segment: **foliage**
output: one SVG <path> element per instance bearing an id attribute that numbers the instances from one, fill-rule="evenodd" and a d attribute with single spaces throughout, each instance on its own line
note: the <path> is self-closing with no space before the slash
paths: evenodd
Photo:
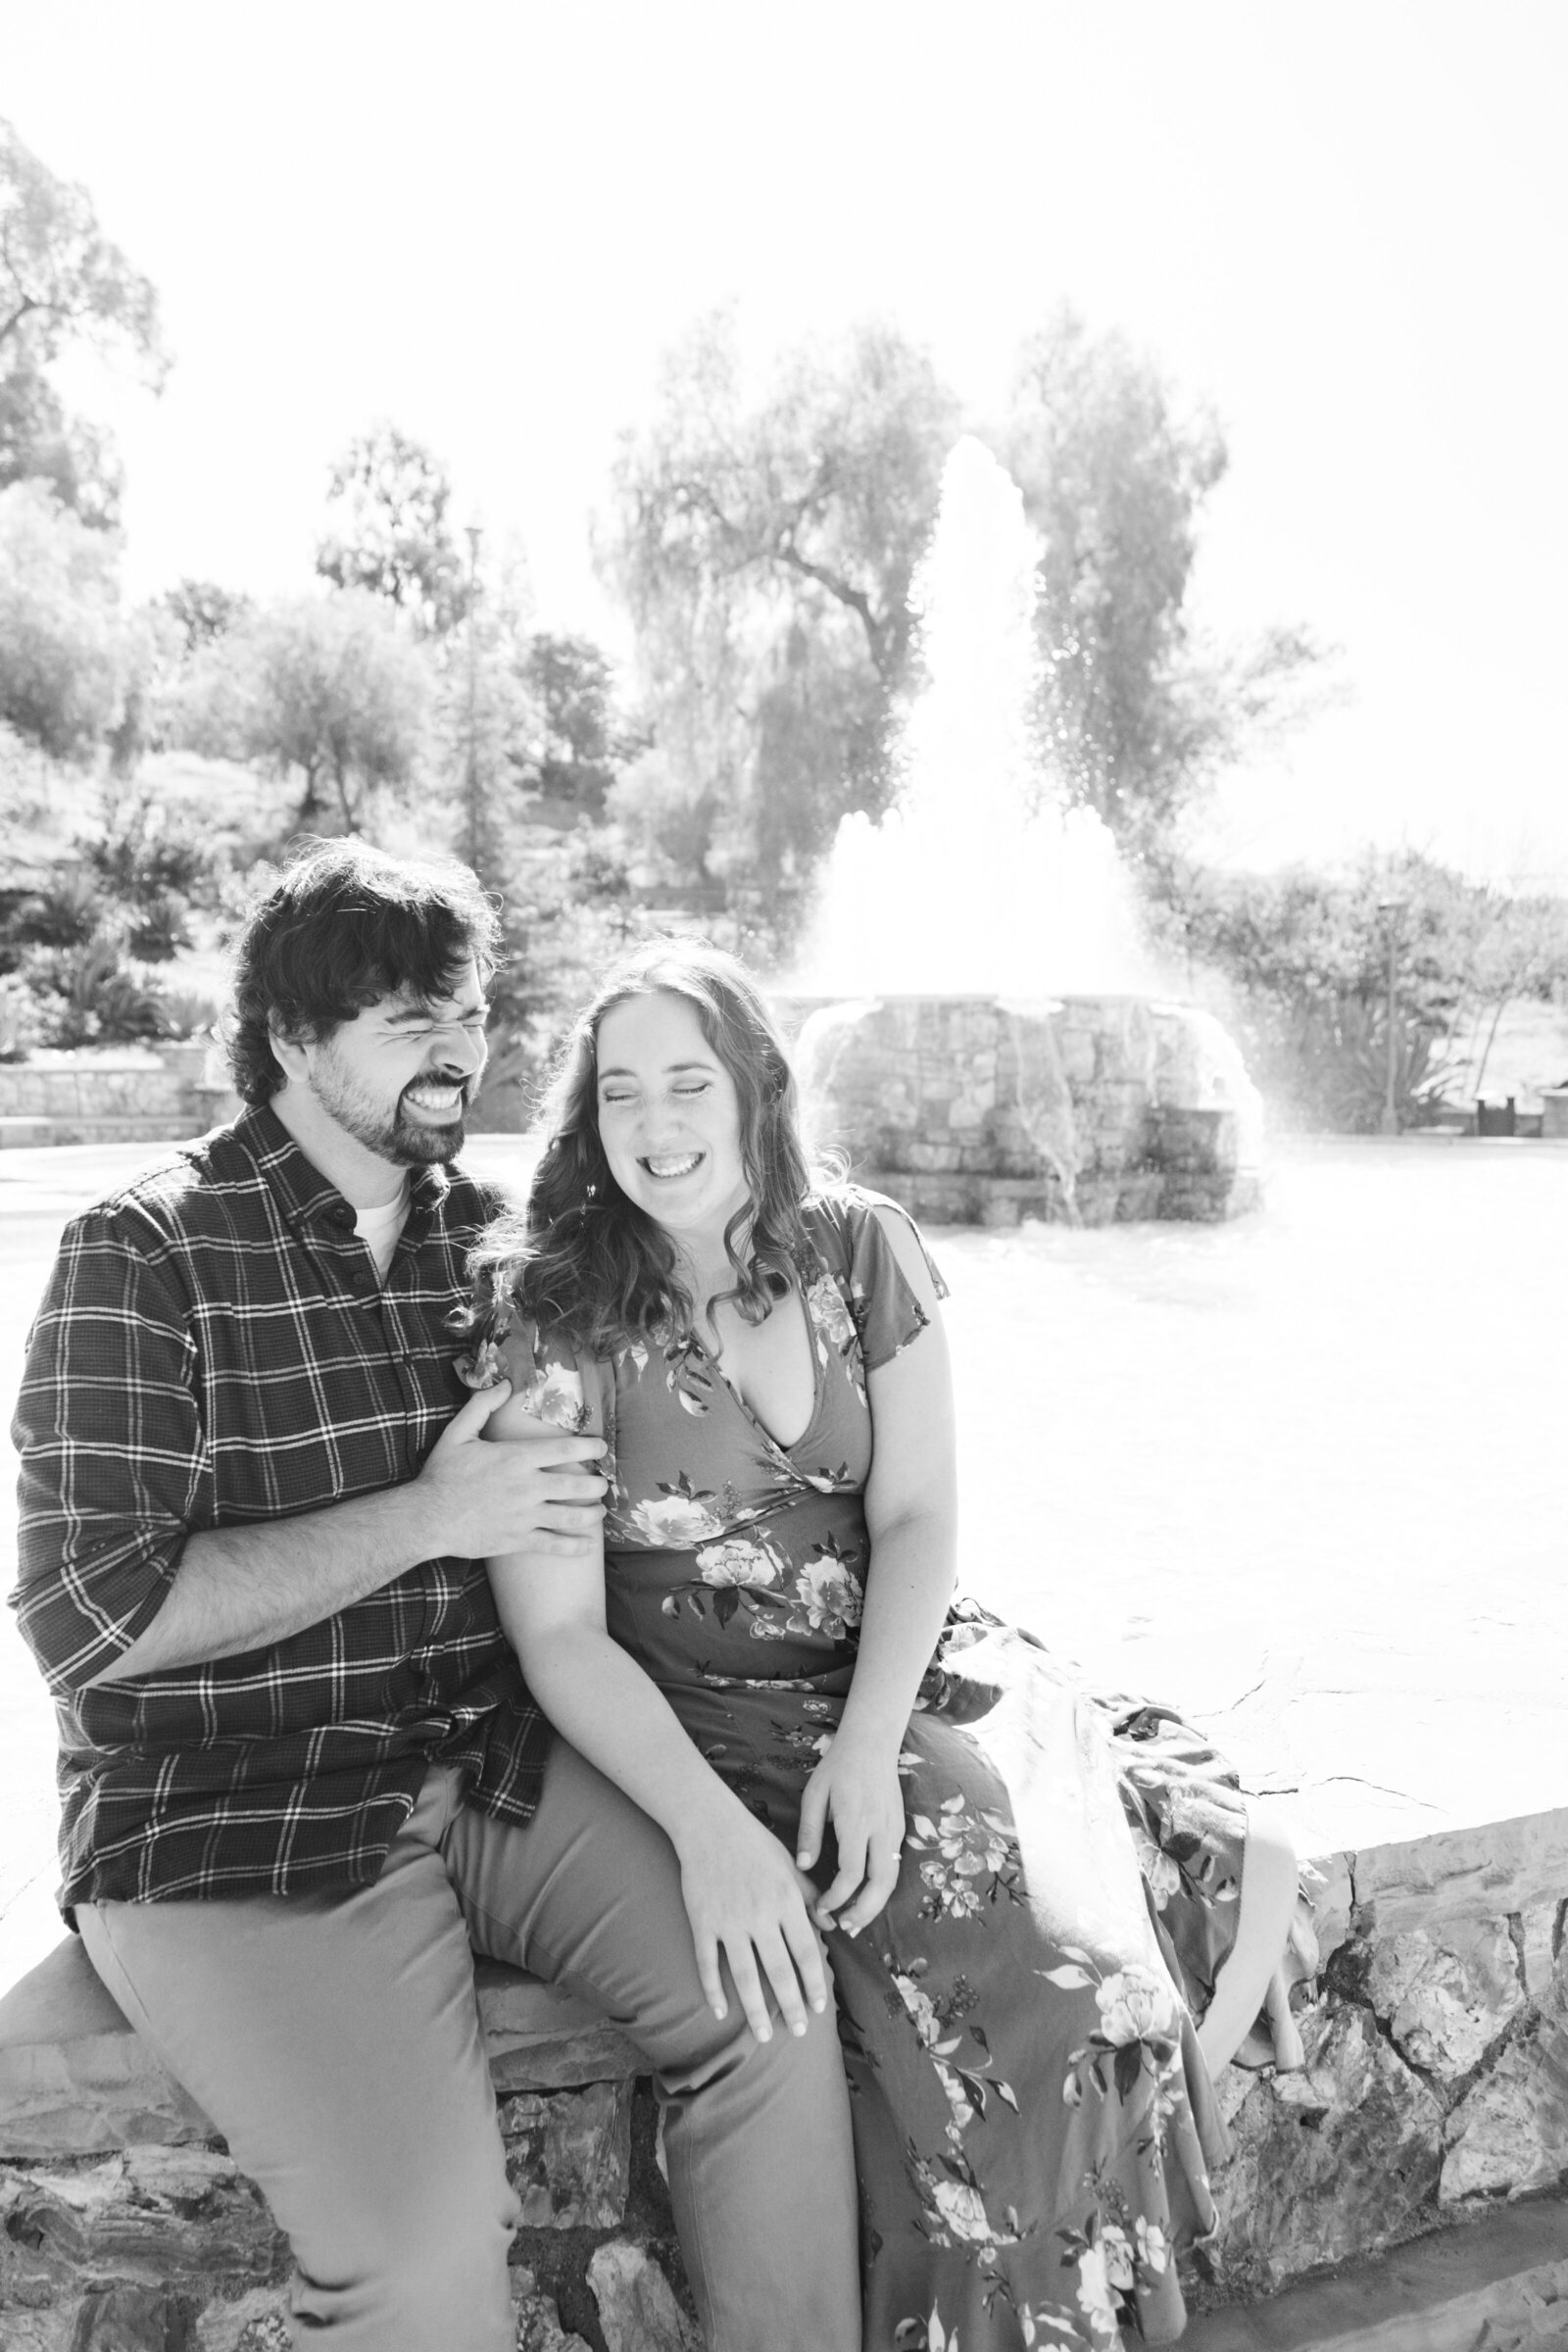
<path id="1" fill-rule="evenodd" d="M 188 748 L 219 756 L 261 760 L 280 771 L 299 771 L 303 786 L 295 819 L 301 826 L 331 818 L 349 832 L 361 828 L 368 796 L 376 787 L 408 785 L 416 772 L 423 745 L 431 686 L 428 664 L 383 606 L 363 591 L 333 597 L 285 599 L 250 614 L 210 645 L 192 663 L 173 720 L 175 738 Z"/>
<path id="2" fill-rule="evenodd" d="M 0 719 L 55 759 L 77 760 L 88 758 L 117 711 L 124 646 L 119 612 L 115 543 L 58 503 L 42 483 L 24 482 L 0 491 Z"/>
<path id="3" fill-rule="evenodd" d="M 162 603 L 177 628 L 184 655 L 195 656 L 223 637 L 254 613 L 254 600 L 244 593 L 230 590 L 211 581 L 185 576 L 164 595 Z"/>
<path id="4" fill-rule="evenodd" d="M 1226 875 L 1195 866 L 1166 866 L 1159 918 L 1166 946 L 1185 954 L 1191 975 L 1216 973 L 1228 986 L 1226 1012 L 1263 1088 L 1302 1123 L 1347 1132 L 1376 1132 L 1387 1101 L 1390 942 L 1394 942 L 1396 1108 L 1402 1125 L 1431 1118 L 1454 1073 L 1461 1029 L 1522 995 L 1547 996 L 1568 978 L 1568 909 L 1561 901 L 1512 899 L 1414 854 L 1368 859 L 1352 874 L 1333 877 L 1298 866 L 1274 875 Z"/>
<path id="5" fill-rule="evenodd" d="M 892 793 L 891 714 L 908 680 L 911 650 L 910 580 L 935 517 L 942 466 L 957 427 L 957 408 L 926 357 L 886 326 L 860 326 L 838 351 L 805 350 L 787 359 L 774 390 L 748 406 L 730 332 L 722 318 L 703 323 L 667 363 L 661 412 L 646 435 L 626 438 L 613 477 L 614 525 L 604 565 L 632 612 L 654 737 L 693 809 L 707 803 L 726 810 L 730 840 L 713 845 L 730 869 L 775 877 L 817 857 L 847 809 L 881 810 Z"/>
<path id="6" fill-rule="evenodd" d="M 107 439 L 89 424 L 69 417 L 46 372 L 67 346 L 83 343 L 100 351 L 129 353 L 156 388 L 165 370 L 153 286 L 103 234 L 86 190 L 60 180 L 25 147 L 10 123 L 0 120 L 0 489 L 30 478 L 45 481 L 59 500 L 95 527 L 111 527 L 118 517 L 121 475 Z"/>
<path id="7" fill-rule="evenodd" d="M 538 713 L 539 741 L 536 757 L 525 764 L 524 774 L 544 796 L 568 802 L 593 815 L 601 814 L 618 765 L 637 743 L 617 718 L 614 704 L 615 672 L 608 656 L 592 641 L 579 635 L 536 633 L 525 643 L 519 666 L 520 682 L 532 698 Z"/>
<path id="8" fill-rule="evenodd" d="M 0 490 L 24 479 L 42 481 L 62 505 L 73 509 L 90 528 L 111 529 L 118 525 L 122 488 L 122 470 L 109 435 L 86 419 L 71 416 L 43 371 L 24 361 L 18 361 L 0 374 Z"/>
<path id="9" fill-rule="evenodd" d="M 1233 760 L 1260 730 L 1292 722 L 1322 656 L 1302 629 L 1273 629 L 1251 646 L 1216 653 L 1196 644 L 1186 607 L 1202 506 L 1225 472 L 1228 453 L 1210 416 L 1181 417 L 1157 369 L 1114 334 L 1095 340 L 1066 309 L 1025 347 L 1003 451 L 1043 541 L 1037 621 L 1043 663 L 1041 730 L 1048 759 L 1072 799 L 1096 809 L 1134 858 L 1165 850 L 1179 814 L 1215 769 Z"/>
<path id="10" fill-rule="evenodd" d="M 66 1047 L 170 1036 L 188 1024 L 189 998 L 173 1001 L 147 967 L 169 961 L 189 940 L 187 918 L 194 904 L 211 904 L 218 884 L 212 859 L 197 840 L 173 835 L 156 799 L 111 787 L 105 792 L 100 819 L 34 885 L 0 892 L 0 1053 L 11 1055 L 35 1046 Z"/>
<path id="11" fill-rule="evenodd" d="M 422 635 L 440 635 L 452 629 L 467 611 L 468 591 L 465 568 L 446 519 L 452 490 L 445 469 L 428 449 L 387 424 L 357 437 L 332 468 L 328 497 L 333 522 L 318 544 L 315 569 L 337 587 L 362 589 L 391 602 Z"/>

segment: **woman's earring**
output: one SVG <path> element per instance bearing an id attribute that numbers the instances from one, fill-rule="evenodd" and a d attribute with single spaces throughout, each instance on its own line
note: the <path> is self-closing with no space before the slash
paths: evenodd
<path id="1" fill-rule="evenodd" d="M 586 1197 L 590 1201 L 597 1199 L 598 1191 L 598 1184 L 590 1182 L 586 1188 Z"/>

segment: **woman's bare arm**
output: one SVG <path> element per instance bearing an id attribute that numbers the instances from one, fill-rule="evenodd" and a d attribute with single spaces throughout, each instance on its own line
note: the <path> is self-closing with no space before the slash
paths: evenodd
<path id="1" fill-rule="evenodd" d="M 826 1821 L 832 1820 L 838 1848 L 839 1872 L 816 1905 L 816 1916 L 853 1934 L 881 1912 L 896 1884 L 906 1818 L 896 1766 L 910 1712 L 953 1594 L 956 1554 L 956 1502 L 951 1364 L 934 1283 L 916 1235 L 899 1212 L 876 1211 L 895 1255 L 928 1319 L 928 1326 L 890 1361 L 867 1374 L 874 1439 L 865 1501 L 870 1559 L 858 1662 L 835 1742 L 808 1785 L 797 1860 L 806 1869 L 816 1860 Z"/>
<path id="2" fill-rule="evenodd" d="M 703 1985 L 716 2016 L 728 2012 L 719 1964 L 723 1954 L 744 2011 L 759 2039 L 770 2037 L 764 1976 L 793 2034 L 806 2032 L 804 1999 L 819 2012 L 826 2006 L 827 1987 L 821 1955 L 806 1907 L 808 1893 L 779 1842 L 734 1796 L 687 1736 L 665 1698 L 640 1665 L 609 1636 L 606 1626 L 602 1532 L 581 1557 L 545 1557 L 523 1549 L 489 1559 L 488 1567 L 500 1620 L 518 1656 L 531 1690 L 558 1731 L 662 1827 L 675 1850 Z M 511 1401 L 491 1419 L 487 1438 L 537 1440 L 545 1426 Z"/>

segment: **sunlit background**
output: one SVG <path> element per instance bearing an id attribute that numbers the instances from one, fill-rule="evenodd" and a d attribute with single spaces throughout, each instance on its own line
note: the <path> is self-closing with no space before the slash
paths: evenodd
<path id="1" fill-rule="evenodd" d="M 1379 0 L 1288 7 L 827 0 L 781 8 L 496 5 L 232 7 L 56 0 L 0 8 L 0 106 L 56 172 L 88 183 L 105 225 L 160 289 L 175 364 L 161 401 L 94 369 L 80 396 L 113 423 L 126 460 L 127 579 L 146 592 L 192 573 L 266 593 L 308 584 L 328 464 L 352 435 L 382 416 L 433 446 L 454 471 L 459 507 L 524 549 L 541 623 L 625 645 L 625 619 L 594 577 L 589 534 L 618 432 L 650 415 L 662 352 L 693 318 L 729 303 L 754 361 L 878 313 L 925 344 L 980 419 L 1002 409 L 1019 341 L 1063 298 L 1152 352 L 1187 400 L 1213 404 L 1229 436 L 1232 471 L 1213 501 L 1194 592 L 1223 628 L 1301 620 L 1340 649 L 1345 701 L 1280 756 L 1257 757 L 1229 780 L 1210 818 L 1213 850 L 1242 862 L 1404 842 L 1529 888 L 1568 883 L 1568 800 L 1559 697 L 1568 480 L 1559 455 L 1568 385 L 1560 267 L 1568 20 L 1548 1 Z"/>

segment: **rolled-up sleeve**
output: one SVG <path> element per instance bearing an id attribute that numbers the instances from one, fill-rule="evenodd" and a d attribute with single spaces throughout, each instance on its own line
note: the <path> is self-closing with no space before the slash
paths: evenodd
<path id="1" fill-rule="evenodd" d="M 14 1425 L 21 1461 L 18 1586 L 11 1598 L 24 1636 L 57 1694 L 80 1690 L 127 1649 L 162 1606 L 184 1547 L 204 1460 L 202 1421 L 195 1385 L 195 1354 L 181 1299 L 111 1208 L 91 1211 L 67 1227 L 50 1286 L 33 1327 Z"/>

